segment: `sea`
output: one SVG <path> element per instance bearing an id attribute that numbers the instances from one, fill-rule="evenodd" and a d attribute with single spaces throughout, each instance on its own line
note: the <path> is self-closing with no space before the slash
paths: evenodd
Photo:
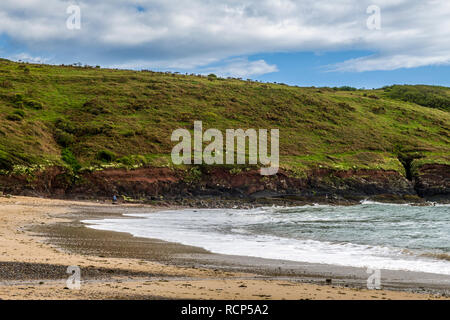
<path id="1" fill-rule="evenodd" d="M 154 238 L 203 248 L 214 253 L 346 266 L 380 269 L 416 271 L 450 275 L 450 205 L 442 204 L 432 204 L 428 206 L 418 206 L 406 204 L 389 204 L 364 201 L 358 205 L 348 206 L 320 205 L 310 205 L 294 207 L 263 207 L 251 209 L 191 209 L 169 210 L 147 213 L 126 213 L 127 219 L 83 220 L 90 228 L 130 233 L 137 237 Z"/>

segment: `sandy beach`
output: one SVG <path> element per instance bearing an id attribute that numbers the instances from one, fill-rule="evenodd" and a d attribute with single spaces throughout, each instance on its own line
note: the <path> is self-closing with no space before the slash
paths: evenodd
<path id="1" fill-rule="evenodd" d="M 0 197 L 0 299 L 309 299 L 447 299 L 450 288 L 449 276 L 396 271 L 383 273 L 383 290 L 369 290 L 365 288 L 365 269 L 297 263 L 292 262 L 213 254 L 203 249 L 152 239 L 137 238 L 127 234 L 94 230 L 86 227 L 80 220 L 108 217 L 119 217 L 132 207 L 134 211 L 151 212 L 159 209 L 151 206 L 56 200 L 24 197 Z M 66 288 L 67 266 L 79 266 L 81 270 L 81 290 L 74 290 Z"/>

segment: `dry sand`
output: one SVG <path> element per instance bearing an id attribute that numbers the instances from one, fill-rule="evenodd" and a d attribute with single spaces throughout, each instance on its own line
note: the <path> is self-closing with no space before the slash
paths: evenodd
<path id="1" fill-rule="evenodd" d="M 208 254 L 203 249 L 183 246 L 156 240 L 135 238 L 124 234 L 91 230 L 76 222 L 80 218 L 105 216 L 114 214 L 118 215 L 130 208 L 150 211 L 158 208 L 133 205 L 115 206 L 103 203 L 69 201 L 22 197 L 0 198 L 0 299 L 256 299 L 446 299 L 442 295 L 426 294 L 388 290 L 371 290 L 331 285 L 320 285 L 309 283 L 302 283 L 300 277 L 280 278 L 249 272 L 236 272 L 225 269 L 214 269 L 210 268 L 172 263 L 172 257 L 189 253 L 193 256 Z M 66 280 L 68 276 L 65 272 L 68 266 L 80 266 L 82 282 L 80 290 L 66 289 Z"/>

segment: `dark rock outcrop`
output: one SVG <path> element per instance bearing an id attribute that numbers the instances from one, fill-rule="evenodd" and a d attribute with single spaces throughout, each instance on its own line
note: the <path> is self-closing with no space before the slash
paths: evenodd
<path id="1" fill-rule="evenodd" d="M 146 167 L 132 170 L 118 169 L 109 169 L 80 173 L 76 178 L 62 168 L 55 167 L 25 175 L 0 175 L 0 190 L 6 193 L 21 195 L 35 195 L 51 197 L 82 198 L 109 198 L 115 194 L 141 200 L 178 199 L 202 199 L 206 198 L 251 200 L 265 198 L 300 199 L 304 201 L 312 201 L 316 198 L 325 199 L 348 199 L 356 201 L 368 198 L 390 201 L 398 199 L 414 199 L 418 195 L 422 197 L 437 197 L 448 201 L 450 197 L 450 171 L 447 165 L 424 165 L 412 182 L 396 171 L 374 170 L 351 170 L 341 171 L 326 169 L 310 170 L 304 177 L 297 177 L 289 172 L 281 170 L 275 176 L 261 176 L 258 170 L 244 170 L 235 174 L 224 168 L 197 168 L 193 176 L 192 171 L 174 170 L 167 168 Z"/>
<path id="2" fill-rule="evenodd" d="M 418 169 L 414 177 L 415 184 L 415 188 L 419 196 L 429 199 L 442 200 L 449 200 L 450 196 L 450 166 L 443 164 L 425 164 Z"/>

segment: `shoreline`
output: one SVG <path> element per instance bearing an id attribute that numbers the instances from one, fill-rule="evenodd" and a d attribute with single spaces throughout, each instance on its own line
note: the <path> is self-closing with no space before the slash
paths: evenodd
<path id="1" fill-rule="evenodd" d="M 177 247 L 176 252 L 171 252 L 168 262 L 177 266 L 188 266 L 193 265 L 197 268 L 219 269 L 229 272 L 251 272 L 263 277 L 273 277 L 319 284 L 325 284 L 327 279 L 333 279 L 335 283 L 361 289 L 366 287 L 367 275 L 367 268 L 318 263 L 313 263 L 280 259 L 274 259 L 251 256 L 215 253 L 203 248 L 159 239 L 133 236 L 131 233 L 96 229 L 91 227 L 85 222 L 79 221 L 99 220 L 88 215 L 88 219 L 78 218 L 71 224 L 82 224 L 85 230 L 95 231 L 91 234 L 99 233 L 114 234 L 120 233 L 130 241 L 136 240 L 167 248 Z M 383 288 L 394 290 L 408 290 L 435 293 L 450 293 L 450 275 L 415 271 L 382 269 L 383 280 Z M 136 217 L 109 215 L 101 218 L 104 219 L 111 218 L 136 219 Z M 57 233 L 55 229 L 63 226 L 58 225 L 50 232 Z M 161 260 L 161 256 L 154 257 Z M 131 253 L 127 252 L 128 258 Z"/>
<path id="2" fill-rule="evenodd" d="M 91 299 L 163 299 L 329 299 L 431 299 L 448 297 L 450 283 L 443 284 L 444 279 L 431 274 L 400 272 L 383 272 L 383 290 L 364 290 L 367 277 L 366 269 L 298 263 L 288 261 L 213 254 L 202 249 L 154 239 L 136 238 L 129 234 L 91 229 L 82 224 L 79 220 L 118 217 L 130 208 L 147 212 L 165 208 L 142 205 L 123 205 L 115 206 L 108 204 L 19 197 L 0 198 L 1 218 L 6 240 L 0 247 L 0 299 L 16 298 Z M 79 265 L 82 271 L 83 281 L 82 291 L 65 290 L 63 282 L 67 277 L 63 266 Z M 327 279 L 332 279 L 332 283 L 327 285 Z M 25 290 L 29 283 L 34 286 Z"/>

